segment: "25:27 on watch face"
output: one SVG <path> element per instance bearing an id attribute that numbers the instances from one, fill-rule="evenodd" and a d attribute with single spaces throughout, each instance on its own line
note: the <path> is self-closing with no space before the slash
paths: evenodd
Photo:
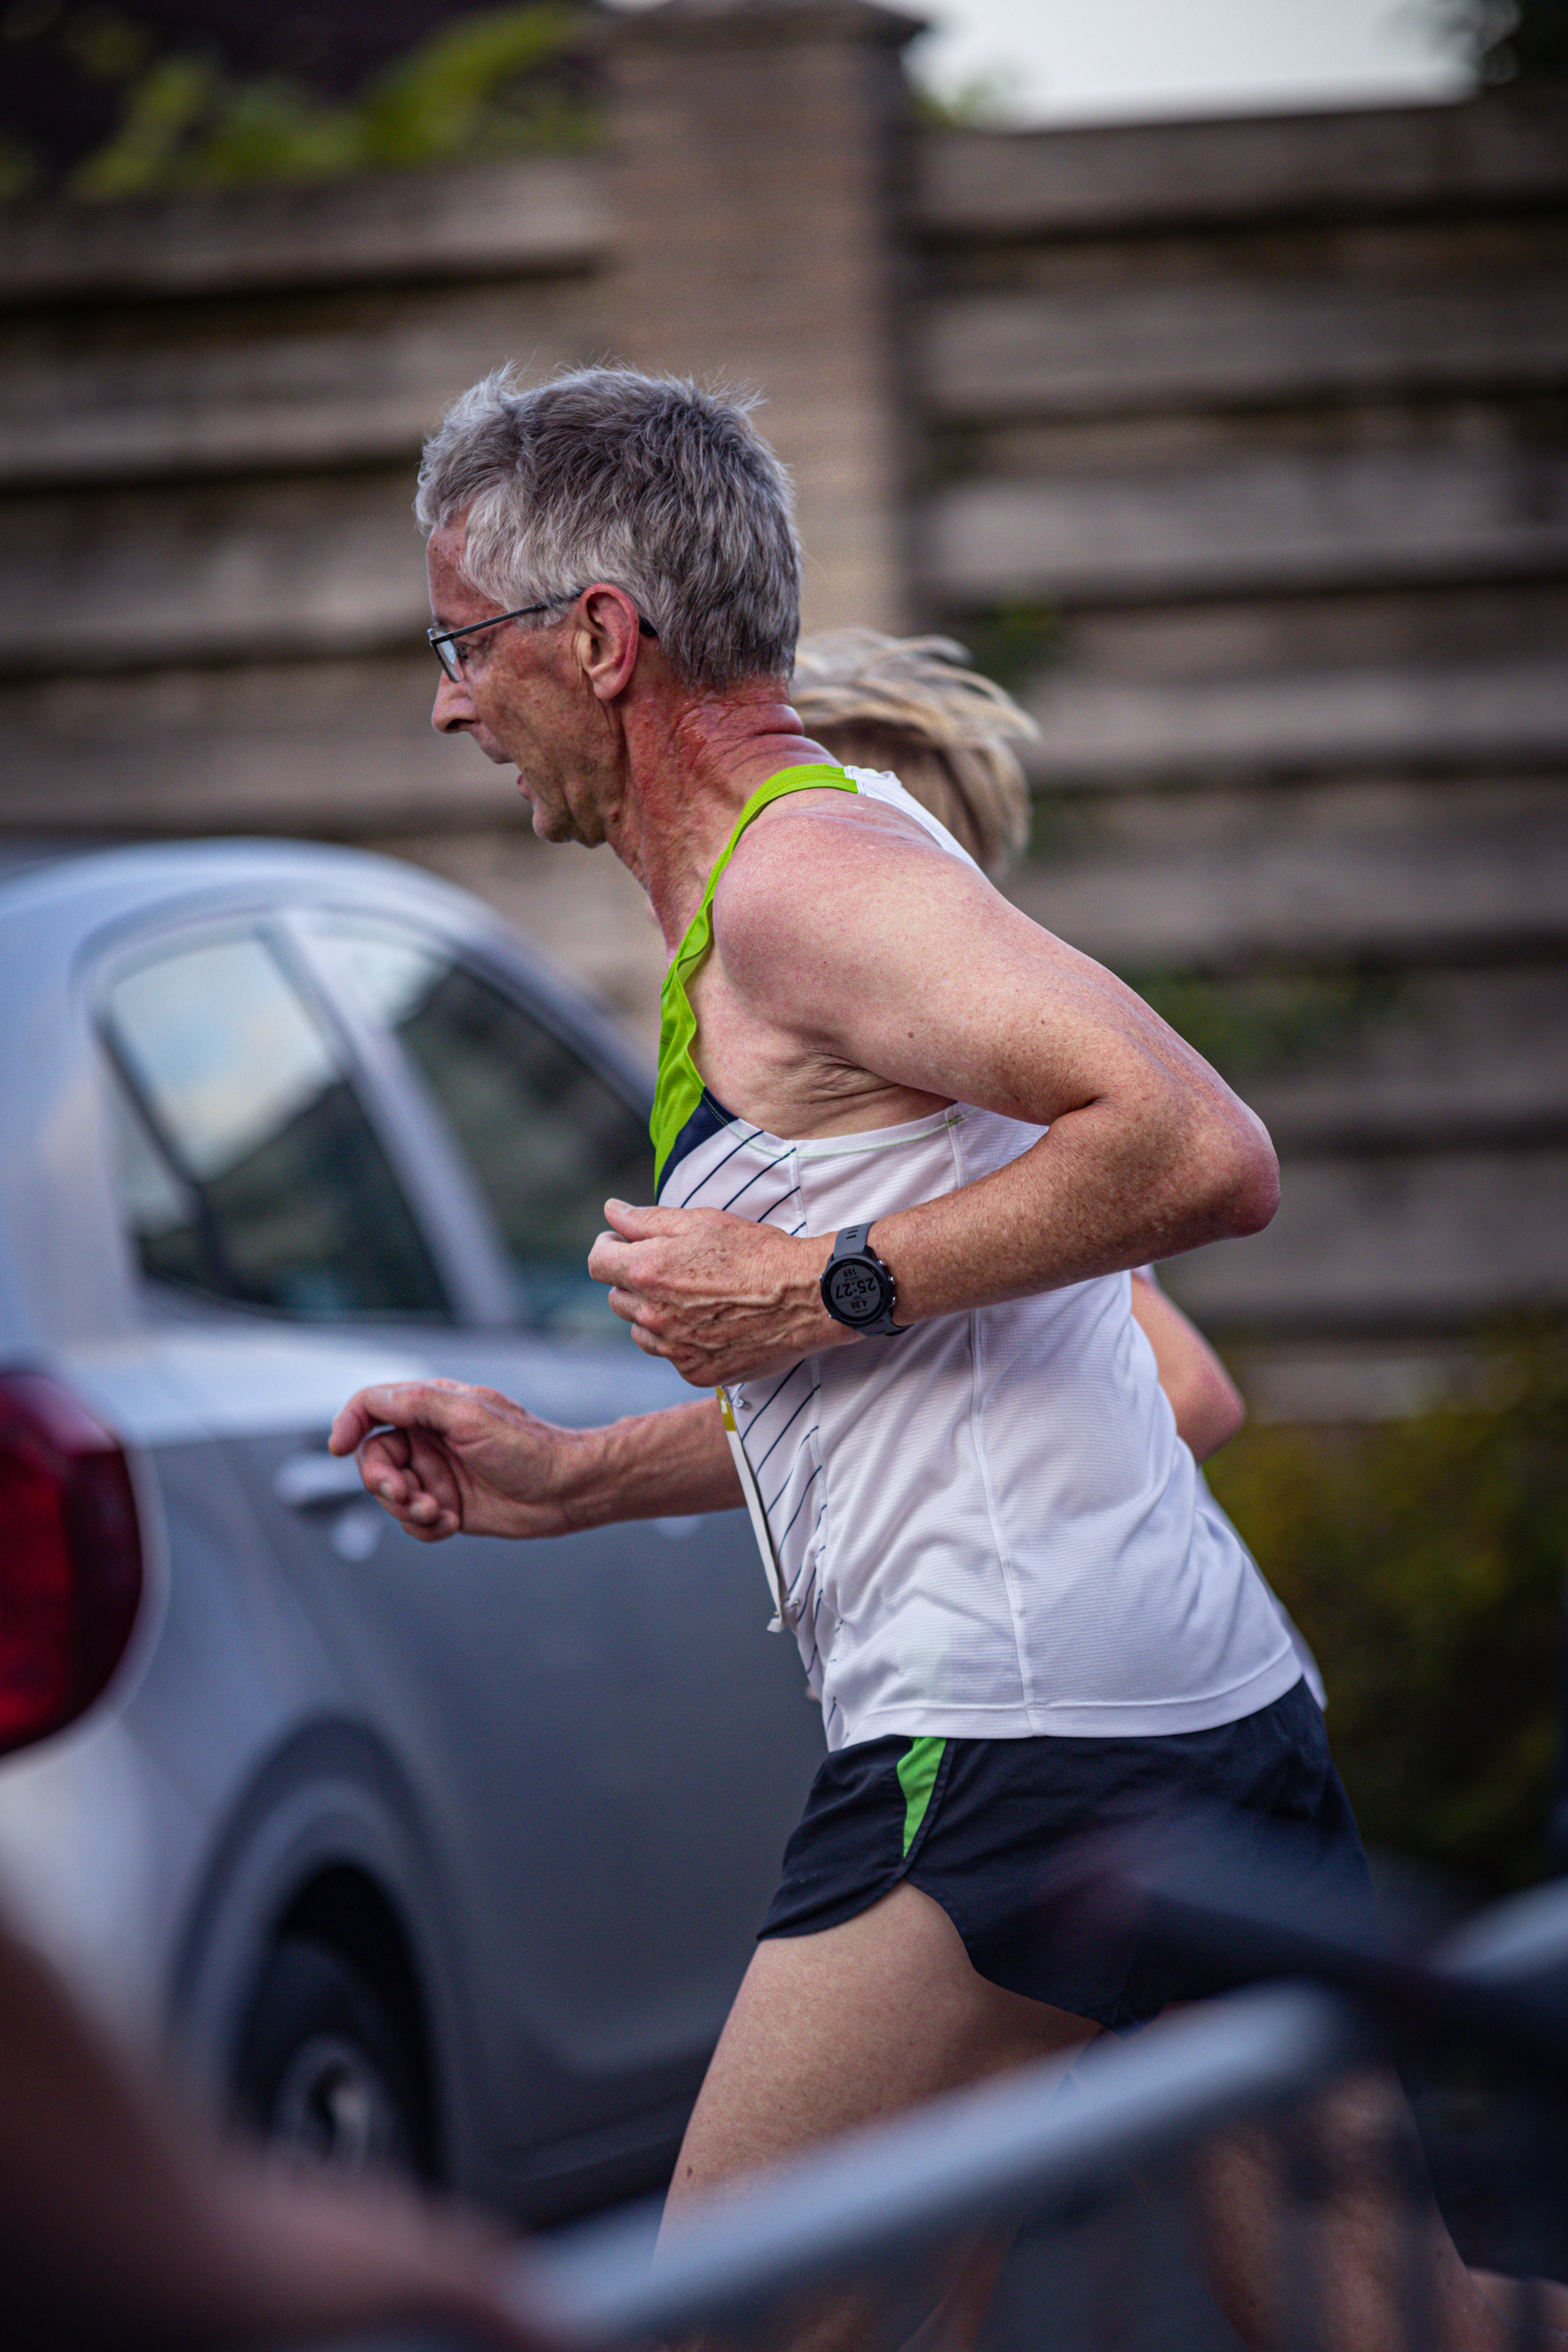
<path id="1" fill-rule="evenodd" d="M 852 1262 L 847 1262 L 834 1268 L 829 1276 L 827 1286 L 835 1309 L 849 1321 L 861 1322 L 871 1320 L 882 1312 L 886 1304 L 884 1286 L 872 1269 Z"/>

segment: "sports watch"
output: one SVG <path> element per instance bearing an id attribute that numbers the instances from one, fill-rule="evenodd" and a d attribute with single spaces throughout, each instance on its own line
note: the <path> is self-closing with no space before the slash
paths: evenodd
<path id="1" fill-rule="evenodd" d="M 840 1230 L 820 1280 L 820 1293 L 825 1308 L 835 1320 L 856 1331 L 881 1336 L 899 1333 L 909 1327 L 896 1324 L 891 1318 L 897 1298 L 895 1277 L 886 1265 L 868 1246 L 869 1223 Z"/>

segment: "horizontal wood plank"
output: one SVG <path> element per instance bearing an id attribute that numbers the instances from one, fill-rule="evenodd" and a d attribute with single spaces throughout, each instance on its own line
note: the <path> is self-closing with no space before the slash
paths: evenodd
<path id="1" fill-rule="evenodd" d="M 1426 1335 L 1385 1339 L 1341 1337 L 1325 1340 L 1253 1339 L 1227 1350 L 1227 1365 L 1241 1389 L 1254 1424 L 1347 1423 L 1392 1421 L 1436 1408 L 1484 1402 L 1497 1393 L 1499 1366 L 1489 1348 L 1468 1335 L 1448 1339 Z"/>
<path id="2" fill-rule="evenodd" d="M 1235 453 L 1230 458 L 1127 472 L 992 478 L 956 485 L 930 498 L 922 519 L 922 571 L 931 594 L 952 603 L 986 603 L 1019 597 L 1092 601 L 1370 585 L 1392 579 L 1423 581 L 1555 572 L 1568 563 L 1568 445 L 1515 440 L 1505 431 L 1430 446 Z"/>
<path id="3" fill-rule="evenodd" d="M 1274 1008 L 1273 1053 L 1215 1047 L 1215 1062 L 1265 1121 L 1279 1150 L 1298 1155 L 1487 1144 L 1489 1148 L 1568 1138 L 1568 958 L 1563 961 L 1499 967 L 1419 969 L 1371 980 L 1321 974 L 1284 975 L 1265 997 L 1263 1010 Z M 1221 982 L 1210 1011 L 1245 1037 L 1250 999 L 1245 989 Z"/>
<path id="4" fill-rule="evenodd" d="M 1129 793 L 1056 815 L 1054 850 L 1008 878 L 1008 894 L 1036 919 L 1116 969 L 1211 970 L 1367 960 L 1413 963 L 1488 956 L 1568 937 L 1568 785 L 1529 778 L 1436 785 L 1363 782 L 1183 793 Z"/>
<path id="5" fill-rule="evenodd" d="M 152 319 L 145 309 L 0 322 L 0 482 L 18 487 L 63 482 L 124 483 L 144 476 L 350 465 L 416 453 L 452 397 L 509 354 L 525 359 L 532 373 L 597 357 L 600 329 L 576 282 L 527 279 L 497 285 L 409 289 L 282 304 L 250 301 L 204 313 L 165 306 Z"/>
<path id="6" fill-rule="evenodd" d="M 439 673 L 422 639 L 423 614 L 404 651 L 353 659 L 248 663 L 8 684 L 0 689 L 0 724 L 9 741 L 0 816 L 10 830 L 318 833 L 352 837 L 394 826 L 504 823 L 514 809 L 510 780 L 468 745 L 437 738 L 428 722 Z"/>
<path id="7" fill-rule="evenodd" d="M 0 666 L 14 671 L 80 670 L 88 647 L 94 665 L 140 661 L 177 666 L 184 660 L 296 650 L 323 654 L 375 645 L 401 634 L 416 638 L 429 623 L 421 543 L 410 512 L 411 469 L 405 466 L 321 478 L 282 477 L 162 491 L 118 489 L 97 496 L 42 496 L 13 503 L 5 520 L 10 561 L 0 579 Z"/>
<path id="8" fill-rule="evenodd" d="M 1041 732 L 1026 751 L 1031 772 L 1046 785 L 1070 783 L 1121 789 L 1149 781 L 1301 774 L 1305 771 L 1446 770 L 1552 762 L 1568 769 L 1568 652 L 1552 657 L 1476 661 L 1405 658 L 1337 669 L 1255 670 L 1193 679 L 1074 675 L 1071 667 L 1044 672 L 1024 698 Z"/>
<path id="9" fill-rule="evenodd" d="M 1284 1162 L 1281 1205 L 1271 1225 L 1254 1237 L 1209 1248 L 1161 1267 L 1161 1277 L 1185 1309 L 1208 1327 L 1273 1334 L 1465 1329 L 1506 1312 L 1568 1309 L 1568 1148 L 1514 1151 L 1447 1152 Z"/>
<path id="10" fill-rule="evenodd" d="M 928 133 L 921 146 L 917 203 L 918 224 L 933 238 L 1010 237 L 1101 228 L 1226 221 L 1265 215 L 1373 215 L 1465 203 L 1474 206 L 1560 199 L 1568 183 L 1568 101 L 1551 91 L 1500 93 L 1473 103 L 1005 132 L 952 130 Z"/>
<path id="11" fill-rule="evenodd" d="M 598 158 L 571 156 L 380 174 L 347 182 L 279 186 L 79 205 L 25 203 L 5 207 L 5 236 L 0 243 L 0 306 L 121 299 L 128 296 L 212 296 L 250 289 L 416 280 L 590 268 L 605 256 L 614 229 Z"/>
<path id="12" fill-rule="evenodd" d="M 1206 281 L 1188 270 L 1163 279 L 1155 257 L 1095 284 L 946 295 L 928 307 L 922 337 L 924 382 L 933 415 L 942 420 L 1110 412 L 1188 404 L 1355 398 L 1554 383 L 1568 371 L 1568 306 L 1560 298 L 1568 256 L 1560 249 L 1530 270 L 1514 262 L 1482 275 L 1463 267 L 1404 277 L 1394 256 L 1375 274 L 1304 278 L 1297 272 L 1254 277 L 1219 266 Z"/>

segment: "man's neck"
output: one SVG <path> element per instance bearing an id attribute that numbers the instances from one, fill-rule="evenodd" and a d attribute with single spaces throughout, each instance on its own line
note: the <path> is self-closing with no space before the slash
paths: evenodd
<path id="1" fill-rule="evenodd" d="M 611 845 L 646 889 L 669 949 L 678 945 L 699 906 L 710 873 L 747 800 L 772 776 L 788 768 L 828 760 L 821 746 L 807 738 L 778 680 L 709 695 L 698 693 L 626 715 L 628 774 L 625 793 L 605 831 Z"/>

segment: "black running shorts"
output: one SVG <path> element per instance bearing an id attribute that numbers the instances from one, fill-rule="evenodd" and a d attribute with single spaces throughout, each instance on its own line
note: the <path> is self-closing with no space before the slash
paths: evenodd
<path id="1" fill-rule="evenodd" d="M 1053 1870 L 1078 1840 L 1111 1832 L 1156 1832 L 1203 1814 L 1223 1814 L 1238 1853 L 1261 1823 L 1286 1823 L 1305 1897 L 1371 1923 L 1371 1881 L 1353 1817 L 1328 1751 L 1321 1712 L 1303 1682 L 1265 1709 L 1212 1730 L 1140 1738 L 1045 1737 L 1012 1739 L 884 1738 L 836 1751 L 822 1766 L 785 1854 L 782 1880 L 759 1937 L 787 1937 L 819 1932 L 857 1916 L 906 1879 L 947 1912 L 978 1973 L 999 1985 L 1118 2031 L 1146 2021 L 1170 2003 L 1214 1990 L 1149 1946 L 1135 1925 L 1082 1930 L 1068 1904 L 1046 1900 Z"/>

